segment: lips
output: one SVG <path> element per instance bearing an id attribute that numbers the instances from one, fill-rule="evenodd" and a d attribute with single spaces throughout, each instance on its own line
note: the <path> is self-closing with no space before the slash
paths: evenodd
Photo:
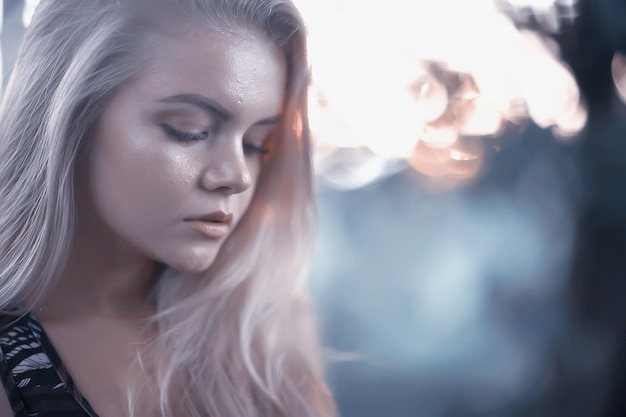
<path id="1" fill-rule="evenodd" d="M 232 213 L 227 213 L 220 211 L 209 213 L 197 217 L 186 219 L 186 221 L 194 231 L 210 239 L 219 239 L 224 237 L 228 234 L 233 217 Z"/>
<path id="2" fill-rule="evenodd" d="M 219 223 L 230 224 L 233 217 L 232 213 L 226 213 L 222 211 L 218 211 L 210 213 L 208 213 L 188 220 L 195 221 L 202 221 L 214 223 Z"/>

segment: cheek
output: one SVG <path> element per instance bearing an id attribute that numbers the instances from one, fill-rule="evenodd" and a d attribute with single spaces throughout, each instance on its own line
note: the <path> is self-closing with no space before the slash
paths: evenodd
<path id="1" fill-rule="evenodd" d="M 232 205 L 231 210 L 233 210 L 237 216 L 237 221 L 240 221 L 245 215 L 248 211 L 254 199 L 255 194 L 258 187 L 260 168 L 259 164 L 253 164 L 249 167 L 253 180 L 252 186 L 243 192 L 235 195 L 231 196 Z"/>
<path id="2" fill-rule="evenodd" d="M 102 211 L 101 215 L 113 225 L 135 229 L 143 225 L 149 225 L 162 222 L 165 216 L 171 215 L 185 195 L 192 176 L 192 168 L 186 160 L 174 152 L 170 152 L 156 145 L 156 141 L 150 141 L 143 132 L 115 132 L 115 129 L 104 130 L 96 139 L 91 156 L 91 187 L 96 207 Z"/>
<path id="3" fill-rule="evenodd" d="M 241 208 L 242 216 L 246 213 L 253 199 L 254 194 L 255 190 L 255 187 L 251 187 L 250 189 L 245 192 L 240 196 L 241 200 L 240 204 Z"/>

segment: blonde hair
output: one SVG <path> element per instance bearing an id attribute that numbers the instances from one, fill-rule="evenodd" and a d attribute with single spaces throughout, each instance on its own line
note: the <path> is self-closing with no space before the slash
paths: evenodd
<path id="1" fill-rule="evenodd" d="M 158 328 L 157 336 L 137 360 L 144 372 L 143 386 L 133 385 L 129 394 L 130 414 L 142 415 L 150 408 L 164 416 L 335 416 L 334 404 L 323 380 L 314 321 L 302 283 L 311 251 L 314 222 L 309 133 L 306 114 L 308 74 L 304 28 L 296 9 L 289 0 L 161 0 L 157 1 L 69 0 L 42 0 L 26 34 L 0 108 L 0 310 L 19 309 L 26 312 L 54 281 L 71 249 L 74 223 L 74 166 L 79 151 L 88 144 L 90 132 L 108 101 L 124 83 L 141 71 L 141 63 L 133 53 L 160 16 L 142 15 L 142 11 L 153 10 L 156 3 L 174 9 L 191 22 L 219 30 L 261 30 L 287 58 L 288 85 L 281 127 L 271 154 L 263 167 L 253 202 L 240 224 L 225 243 L 215 262 L 202 277 L 180 277 L 174 270 L 165 270 L 154 290 L 156 313 L 150 323 Z"/>

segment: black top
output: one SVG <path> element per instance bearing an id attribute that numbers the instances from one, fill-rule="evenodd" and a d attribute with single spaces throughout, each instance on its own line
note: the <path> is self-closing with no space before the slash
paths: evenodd
<path id="1" fill-rule="evenodd" d="M 72 379 L 46 335 L 41 325 L 33 314 L 29 313 L 20 317 L 5 315 L 0 316 L 0 378 L 10 402 L 15 417 L 99 417 L 75 386 Z"/>

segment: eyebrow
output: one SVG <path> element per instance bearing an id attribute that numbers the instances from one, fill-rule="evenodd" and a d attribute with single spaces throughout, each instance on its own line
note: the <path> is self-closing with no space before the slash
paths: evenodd
<path id="1" fill-rule="evenodd" d="M 225 120 L 232 118 L 232 113 L 215 101 L 208 98 L 202 95 L 196 94 L 182 94 L 168 97 L 157 101 L 167 103 L 185 103 L 193 105 L 207 112 L 219 114 L 217 115 Z M 280 114 L 261 120 L 254 124 L 255 126 L 264 125 L 270 125 L 279 123 L 282 117 Z"/>

